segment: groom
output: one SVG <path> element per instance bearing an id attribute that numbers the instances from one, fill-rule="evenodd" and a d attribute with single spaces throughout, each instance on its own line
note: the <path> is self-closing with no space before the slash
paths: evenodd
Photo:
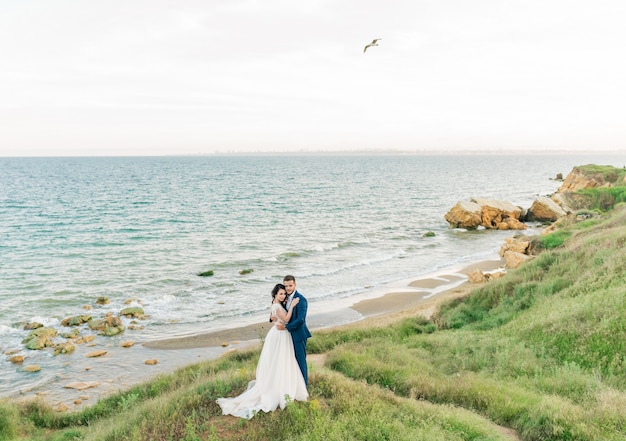
<path id="1" fill-rule="evenodd" d="M 303 376 L 305 383 L 308 389 L 308 371 L 306 357 L 306 349 L 307 339 L 312 336 L 306 324 L 306 318 L 308 306 L 307 299 L 296 290 L 296 281 L 294 276 L 290 275 L 286 275 L 283 279 L 283 283 L 287 294 L 287 311 L 293 298 L 300 298 L 299 302 L 295 307 L 290 321 L 285 326 L 292 336 L 294 346 L 295 356 Z"/>

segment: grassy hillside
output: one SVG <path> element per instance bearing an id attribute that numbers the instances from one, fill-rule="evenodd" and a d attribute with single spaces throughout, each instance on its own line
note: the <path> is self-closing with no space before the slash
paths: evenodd
<path id="1" fill-rule="evenodd" d="M 323 354 L 324 366 L 313 365 L 310 374 L 310 400 L 306 403 L 292 403 L 283 411 L 257 415 L 250 421 L 222 416 L 215 398 L 239 394 L 253 376 L 259 351 L 236 352 L 214 361 L 191 366 L 98 402 L 92 407 L 76 413 L 57 414 L 41 401 L 19 406 L 0 401 L 0 440 L 334 440 L 585 440 L 624 441 L 626 435 L 626 206 L 618 203 L 612 211 L 584 220 L 563 222 L 557 231 L 559 241 L 542 238 L 552 245 L 534 259 L 479 288 L 468 297 L 445 304 L 431 322 L 421 317 L 406 318 L 390 326 L 320 331 L 310 340 L 309 353 Z"/>

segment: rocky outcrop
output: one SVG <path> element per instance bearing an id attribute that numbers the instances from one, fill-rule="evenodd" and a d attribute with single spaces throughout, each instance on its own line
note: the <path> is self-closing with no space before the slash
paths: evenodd
<path id="1" fill-rule="evenodd" d="M 554 222 L 571 214 L 578 210 L 589 208 L 591 197 L 577 192 L 583 189 L 612 187 L 626 180 L 623 171 L 609 166 L 600 166 L 588 165 L 574 168 L 568 175 L 558 190 L 550 196 L 542 196 L 536 199 L 527 211 L 508 202 L 482 198 L 473 198 L 468 202 L 459 202 L 450 209 L 444 216 L 451 228 L 476 229 L 481 226 L 487 229 L 514 230 L 522 230 L 526 228 L 525 222 Z"/>
<path id="2" fill-rule="evenodd" d="M 506 238 L 504 243 L 501 247 L 499 252 L 500 256 L 504 258 L 506 268 L 510 269 L 519 267 L 523 263 L 529 260 L 533 257 L 530 253 L 532 237 L 523 235 L 518 235 L 510 238 Z"/>
<path id="3" fill-rule="evenodd" d="M 526 217 L 526 221 L 553 222 L 568 214 L 568 212 L 554 200 L 544 196 L 545 197 L 540 197 L 535 200 L 529 209 Z"/>
<path id="4" fill-rule="evenodd" d="M 482 213 L 481 208 L 478 204 L 471 202 L 460 201 L 450 209 L 450 211 L 444 216 L 452 228 L 476 229 L 481 224 L 482 220 L 481 213 Z"/>
<path id="5" fill-rule="evenodd" d="M 574 167 L 572 171 L 568 174 L 563 183 L 557 191 L 557 193 L 565 193 L 567 192 L 574 193 L 582 189 L 605 187 L 610 187 L 614 185 L 614 179 L 604 173 L 599 171 L 594 173 L 594 172 L 587 171 L 582 167 Z M 584 166 L 588 168 L 590 166 Z"/>
<path id="6" fill-rule="evenodd" d="M 444 217 L 451 227 L 468 229 L 472 230 L 481 226 L 487 229 L 514 230 L 522 230 L 528 228 L 521 220 L 525 214 L 525 210 L 506 201 L 483 198 L 473 198 L 468 202 L 458 202 Z"/>

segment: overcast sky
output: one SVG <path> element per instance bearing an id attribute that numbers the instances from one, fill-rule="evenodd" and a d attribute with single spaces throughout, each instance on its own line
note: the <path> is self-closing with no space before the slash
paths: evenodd
<path id="1" fill-rule="evenodd" d="M 0 156 L 31 155 L 149 155 L 230 152 L 384 150 L 433 151 L 512 150 L 626 151 L 626 2 L 622 0 L 409 0 L 405 1 L 331 0 L 0 0 Z M 381 38 L 378 46 L 362 51 L 373 38 Z"/>

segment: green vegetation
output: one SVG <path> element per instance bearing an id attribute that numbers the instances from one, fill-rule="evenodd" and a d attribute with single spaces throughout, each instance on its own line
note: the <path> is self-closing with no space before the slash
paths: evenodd
<path id="1" fill-rule="evenodd" d="M 621 169 L 610 166 L 604 166 L 591 164 L 589 165 L 575 167 L 586 175 L 594 178 L 597 182 L 611 185 L 611 187 L 603 187 L 581 190 L 579 193 L 589 198 L 589 208 L 603 212 L 613 209 L 616 204 L 626 202 L 626 167 Z"/>
<path id="2" fill-rule="evenodd" d="M 202 272 L 198 274 L 198 276 L 203 277 L 210 277 L 214 275 L 214 271 L 212 270 L 208 270 L 203 272 Z"/>
<path id="3" fill-rule="evenodd" d="M 40 400 L 21 405 L 0 401 L 0 440 L 278 440 L 512 440 L 623 441 L 626 437 L 626 219 L 626 204 L 617 204 L 614 210 L 587 220 L 565 224 L 545 239 L 543 252 L 519 268 L 474 290 L 468 297 L 445 303 L 431 321 L 420 316 L 405 318 L 391 325 L 317 331 L 309 344 L 310 354 L 324 354 L 324 363 L 310 365 L 310 401 L 290 403 L 284 411 L 258 415 L 249 421 L 223 416 L 214 399 L 239 394 L 253 377 L 259 350 L 233 352 L 214 361 L 197 364 L 101 400 L 93 406 L 74 413 L 57 413 Z"/>
<path id="4" fill-rule="evenodd" d="M 240 270 L 239 274 L 242 275 L 250 274 L 251 273 L 255 270 L 253 269 L 242 269 L 244 270 Z"/>

